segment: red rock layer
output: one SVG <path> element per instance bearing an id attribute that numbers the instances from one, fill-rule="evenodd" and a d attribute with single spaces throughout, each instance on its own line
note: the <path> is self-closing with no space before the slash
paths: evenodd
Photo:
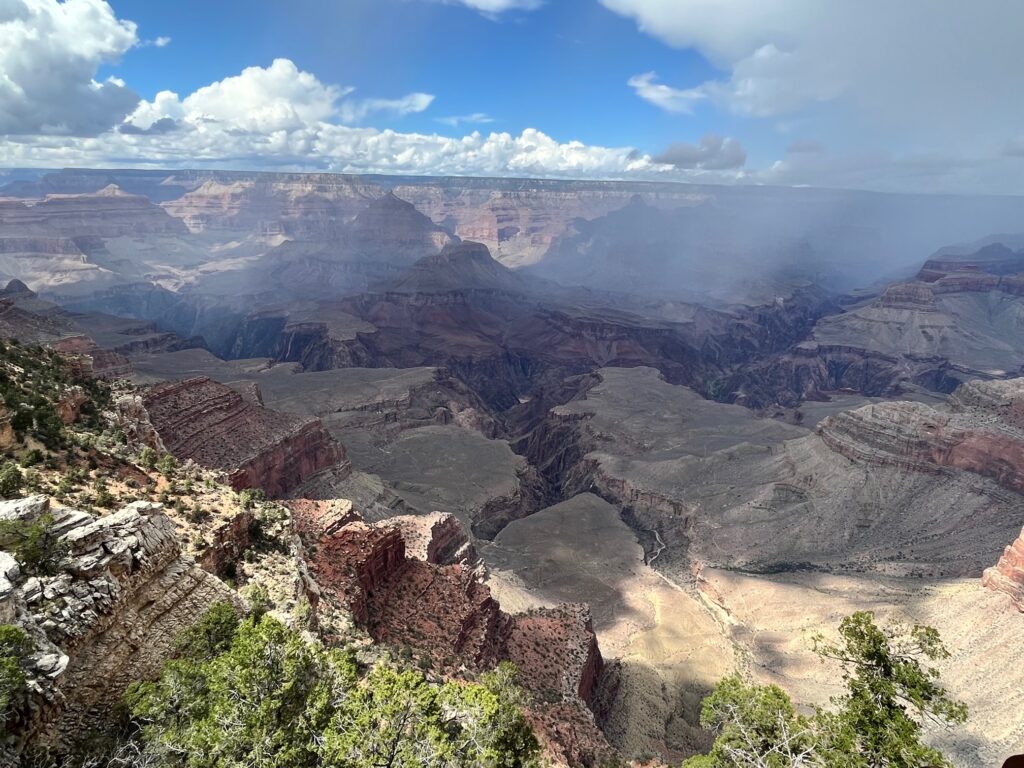
<path id="1" fill-rule="evenodd" d="M 984 586 L 994 590 L 1007 593 L 1019 610 L 1024 611 L 1024 530 L 1021 535 L 1009 546 L 1004 551 L 996 566 L 985 570 L 982 582 Z"/>
<path id="2" fill-rule="evenodd" d="M 61 339 L 52 343 L 51 347 L 65 358 L 76 372 L 81 375 L 110 380 L 125 377 L 131 374 L 132 366 L 128 358 L 118 352 L 102 349 L 89 337 L 82 335 Z"/>
<path id="3" fill-rule="evenodd" d="M 143 398 L 150 420 L 168 451 L 181 460 L 191 459 L 203 466 L 228 471 L 231 484 L 236 488 L 259 487 L 272 497 L 282 496 L 316 473 L 345 462 L 344 447 L 330 437 L 318 419 L 309 419 L 282 413 L 258 406 L 231 388 L 204 377 L 178 382 L 169 382 L 152 387 Z"/>
<path id="4" fill-rule="evenodd" d="M 573 765 L 596 765 L 613 753 L 589 709 L 603 665 L 587 606 L 567 605 L 511 616 L 503 612 L 477 570 L 461 564 L 441 565 L 410 557 L 402 534 L 410 535 L 409 520 L 398 526 L 389 521 L 372 525 L 354 521 L 317 538 L 327 511 L 292 502 L 296 523 L 311 554 L 311 568 L 323 598 L 349 610 L 375 640 L 429 658 L 432 668 L 446 674 L 458 674 L 466 669 L 478 672 L 491 669 L 501 660 L 511 660 L 520 671 L 519 682 L 534 695 L 529 716 L 550 753 Z M 451 549 L 452 535 L 447 516 L 435 515 L 433 523 L 413 530 L 414 551 L 430 557 Z"/>
<path id="5" fill-rule="evenodd" d="M 953 419 L 948 414 L 918 403 L 894 402 L 867 406 L 830 417 L 819 426 L 818 431 L 824 443 L 837 452 L 852 460 L 922 472 L 937 472 L 947 468 L 969 471 L 992 479 L 1004 488 L 1024 494 L 1024 434 L 980 423 L 976 428 Z"/>

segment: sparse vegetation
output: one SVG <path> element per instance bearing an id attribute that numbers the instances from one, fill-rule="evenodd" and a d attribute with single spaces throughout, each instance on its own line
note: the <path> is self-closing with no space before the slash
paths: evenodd
<path id="1" fill-rule="evenodd" d="M 966 721 L 967 706 L 950 698 L 940 682 L 938 671 L 929 664 L 949 656 L 936 630 L 925 626 L 879 628 L 871 612 L 857 612 L 841 621 L 838 642 L 830 642 L 819 636 L 815 638 L 815 650 L 822 659 L 840 663 L 848 693 L 833 700 L 831 709 L 819 709 L 810 717 L 798 714 L 786 693 L 776 686 L 754 686 L 735 674 L 722 680 L 702 706 L 701 724 L 719 733 L 710 754 L 686 760 L 683 768 L 786 768 L 790 766 L 872 768 L 942 768 L 952 765 L 939 751 L 922 742 L 922 723 L 925 719 L 949 727 Z"/>
<path id="2" fill-rule="evenodd" d="M 24 484 L 24 479 L 21 471 L 15 463 L 8 461 L 0 465 L 0 496 L 7 498 L 11 498 L 17 496 Z"/>
<path id="3" fill-rule="evenodd" d="M 18 700 L 27 689 L 26 670 L 26 663 L 33 650 L 34 646 L 27 634 L 19 627 L 11 625 L 0 625 L 0 738 L 6 734 L 6 724 Z"/>
<path id="4" fill-rule="evenodd" d="M 34 520 L 18 520 L 0 521 L 0 546 L 11 552 L 25 573 L 29 575 L 53 575 L 58 571 L 60 563 L 66 553 L 66 546 L 52 531 L 53 517 L 49 514 L 45 514 Z"/>

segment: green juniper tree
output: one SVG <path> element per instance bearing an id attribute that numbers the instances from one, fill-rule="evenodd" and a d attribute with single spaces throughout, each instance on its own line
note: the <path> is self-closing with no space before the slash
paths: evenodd
<path id="1" fill-rule="evenodd" d="M 833 700 L 831 709 L 818 709 L 810 718 L 798 714 L 786 693 L 776 686 L 755 686 L 734 675 L 723 679 L 703 704 L 701 724 L 718 732 L 710 753 L 685 761 L 684 768 L 786 768 L 793 766 L 821 768 L 946 768 L 952 764 L 938 751 L 922 742 L 924 721 L 949 727 L 965 722 L 967 706 L 951 698 L 939 681 L 939 672 L 931 663 L 950 657 L 936 630 L 925 626 L 879 628 L 872 612 L 857 612 L 841 621 L 838 642 L 829 642 L 821 636 L 814 637 L 814 649 L 822 659 L 840 663 L 847 692 Z"/>

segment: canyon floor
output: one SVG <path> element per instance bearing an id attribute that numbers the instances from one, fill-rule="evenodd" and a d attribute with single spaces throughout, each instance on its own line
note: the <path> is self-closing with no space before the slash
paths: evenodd
<path id="1" fill-rule="evenodd" d="M 824 447 L 815 427 L 833 416 L 882 401 L 848 393 L 801 406 L 798 425 L 790 413 L 767 419 L 741 407 L 710 402 L 685 387 L 669 384 L 653 369 L 601 369 L 596 383 L 550 413 L 545 425 L 568 423 L 581 427 L 571 440 L 588 449 L 562 479 L 566 500 L 548 504 L 535 497 L 536 511 L 522 517 L 522 476 L 531 465 L 503 439 L 485 436 L 479 425 L 489 423 L 466 402 L 457 402 L 435 368 L 303 370 L 265 360 L 222 361 L 199 349 L 133 358 L 140 378 L 210 376 L 239 387 L 256 382 L 266 406 L 319 419 L 345 445 L 354 469 L 408 509 L 453 511 L 468 530 L 489 507 L 495 515 L 520 507 L 492 539 L 473 540 L 489 572 L 487 582 L 504 609 L 514 612 L 566 602 L 588 602 L 603 655 L 619 660 L 614 673 L 617 692 L 601 721 L 608 738 L 627 755 L 658 753 L 675 761 L 708 745 L 708 734 L 697 726 L 701 700 L 721 677 L 738 668 L 761 682 L 781 684 L 804 707 L 823 703 L 840 691 L 840 671 L 821 663 L 810 648 L 813 634 L 833 635 L 841 618 L 857 610 L 873 610 L 882 618 L 938 627 L 954 655 L 941 668 L 952 693 L 968 702 L 972 714 L 963 732 L 929 734 L 962 766 L 989 765 L 1024 739 L 1020 687 L 1002 671 L 1024 662 L 1024 649 L 1010 640 L 1024 632 L 1024 618 L 1004 596 L 983 588 L 980 579 L 931 577 L 964 557 L 991 565 L 1018 525 L 1004 491 L 980 477 L 969 480 L 981 489 L 950 491 L 950 480 L 903 472 L 898 480 L 886 479 L 887 468 L 878 466 L 872 493 L 888 508 L 908 493 L 938 494 L 950 504 L 981 492 L 987 514 L 1004 513 L 986 546 L 942 538 L 941 558 L 925 541 L 918 556 L 904 551 L 885 523 L 845 527 L 799 545 L 840 552 L 835 561 L 788 568 L 789 542 L 763 542 L 754 558 L 745 550 L 763 531 L 780 530 L 795 513 L 817 525 L 833 516 L 829 494 L 805 489 L 836 482 L 844 515 L 852 487 L 865 481 L 864 467 L 837 455 L 827 459 L 848 468 L 817 479 Z M 543 453 L 562 450 L 566 435 L 551 432 Z M 767 573 L 744 571 L 749 562 L 772 565 Z M 916 540 L 913 529 L 905 532 L 908 551 Z"/>

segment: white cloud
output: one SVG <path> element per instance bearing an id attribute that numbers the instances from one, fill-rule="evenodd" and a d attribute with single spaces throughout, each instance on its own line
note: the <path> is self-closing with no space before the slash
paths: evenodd
<path id="1" fill-rule="evenodd" d="M 114 62 L 139 41 L 134 22 L 117 19 L 109 5 L 101 0 L 1 0 L 0 5 L 0 134 L 53 134 L 86 135 L 99 133 L 119 123 L 137 104 L 140 97 L 116 77 L 97 83 L 95 76 L 101 64 Z"/>
<path id="2" fill-rule="evenodd" d="M 342 103 L 339 115 L 342 121 L 346 123 L 356 123 L 361 122 L 370 115 L 376 113 L 382 113 L 400 116 L 422 112 L 428 108 L 434 99 L 434 95 L 419 92 L 409 94 L 401 98 L 395 99 L 370 98 L 366 99 L 353 99 Z"/>
<path id="3" fill-rule="evenodd" d="M 300 71 L 289 59 L 275 59 L 269 67 L 248 67 L 239 74 L 205 86 L 186 97 L 181 106 L 184 116 L 192 122 L 209 121 L 222 122 L 234 127 L 261 133 L 300 128 L 310 122 L 329 119 L 336 113 L 338 101 L 353 89 L 323 84 L 311 73 Z"/>
<path id="4" fill-rule="evenodd" d="M 775 116 L 832 104 L 832 122 L 850 124 L 850 130 L 869 131 L 919 145 L 944 143 L 949 146 L 981 131 L 993 142 L 998 131 L 1024 125 L 1024 67 L 1020 66 L 1019 30 L 1024 27 L 1024 3 L 983 1 L 969 4 L 958 0 L 861 0 L 857 2 L 822 2 L 818 0 L 600 0 L 608 9 L 635 20 L 640 29 L 673 47 L 695 49 L 726 76 L 703 82 L 679 82 L 661 97 L 679 112 L 688 99 L 705 98 L 740 115 Z"/>
<path id="5" fill-rule="evenodd" d="M 587 178 L 669 178 L 680 173 L 629 147 L 614 148 L 588 145 L 576 141 L 560 142 L 533 128 L 516 135 L 495 132 L 485 135 L 475 132 L 459 138 L 356 127 L 320 122 L 294 129 L 283 129 L 265 133 L 239 131 L 222 122 L 191 123 L 185 119 L 177 130 L 153 130 L 154 122 L 147 131 L 111 132 L 95 137 L 68 141 L 39 136 L 0 144 L 0 164 L 13 167 L 82 165 L 87 166 L 233 167 L 419 174 L 576 177 Z"/>
<path id="6" fill-rule="evenodd" d="M 703 170 L 725 170 L 741 168 L 746 163 L 746 153 L 741 144 L 736 139 L 709 133 L 702 137 L 698 144 L 674 143 L 654 158 L 654 162 L 671 165 L 677 168 Z"/>
<path id="7" fill-rule="evenodd" d="M 489 16 L 495 16 L 510 10 L 521 10 L 528 11 L 535 10 L 543 5 L 543 0 L 440 0 L 447 4 L 463 5 Z"/>
<path id="8" fill-rule="evenodd" d="M 690 114 L 697 103 L 707 98 L 707 95 L 698 89 L 691 89 L 681 90 L 656 82 L 657 75 L 654 71 L 631 77 L 628 81 L 628 85 L 643 99 L 669 112 Z"/>
<path id="9" fill-rule="evenodd" d="M 136 45 L 141 48 L 152 46 L 154 47 L 161 48 L 165 47 L 171 43 L 172 39 L 168 36 L 159 36 L 153 39 L 147 39 L 139 41 Z"/>
<path id="10" fill-rule="evenodd" d="M 146 129 L 162 118 L 185 121 L 193 125 L 220 123 L 237 130 L 265 134 L 277 131 L 295 131 L 314 124 L 340 119 L 344 123 L 358 123 L 371 114 L 381 113 L 399 116 L 422 111 L 429 107 L 434 98 L 431 94 L 413 93 L 398 99 L 349 98 L 354 88 L 324 84 L 312 74 L 301 70 L 289 59 L 275 59 L 269 67 L 248 67 L 238 74 L 202 87 L 182 100 L 175 92 L 162 91 L 151 101 L 142 101 L 127 121 L 137 128 Z"/>
<path id="11" fill-rule="evenodd" d="M 437 122 L 456 128 L 463 124 L 488 124 L 494 122 L 494 118 L 485 113 L 477 112 L 468 115 L 448 116 L 435 118 Z"/>

